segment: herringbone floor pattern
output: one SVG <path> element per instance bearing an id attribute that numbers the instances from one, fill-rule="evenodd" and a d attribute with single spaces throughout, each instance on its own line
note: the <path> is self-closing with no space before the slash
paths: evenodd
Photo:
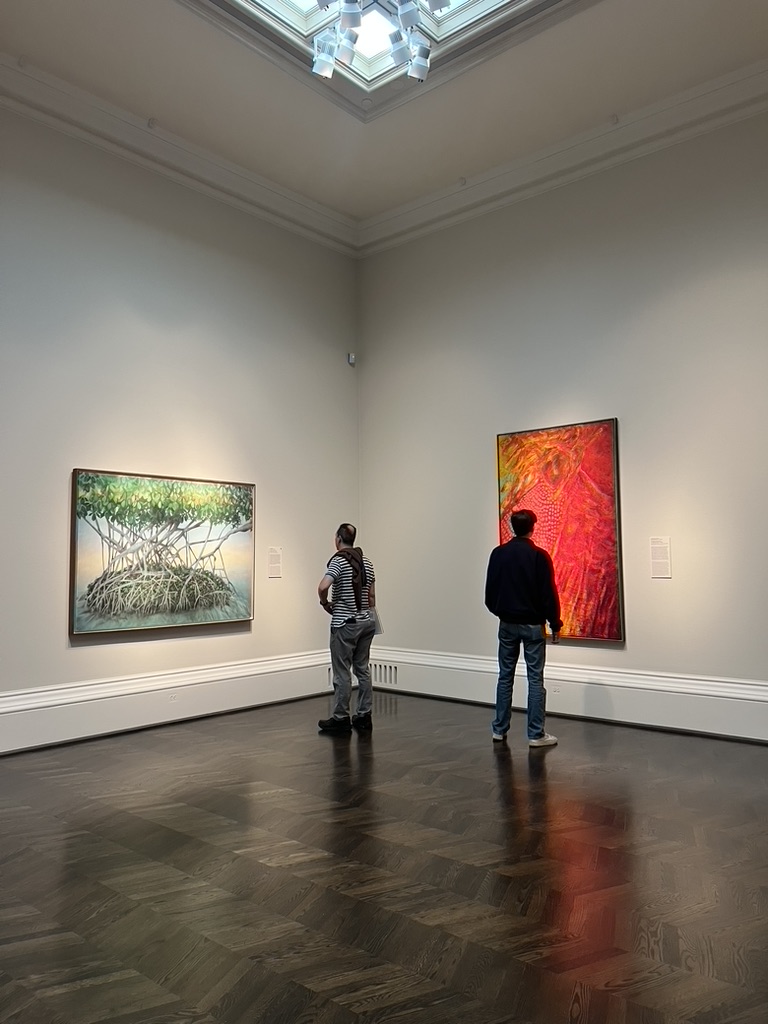
<path id="1" fill-rule="evenodd" d="M 509 744 L 491 744 L 489 709 L 378 693 L 373 735 L 337 738 L 316 734 L 314 722 L 328 712 L 323 698 L 12 756 L 0 760 L 0 1023 L 5 1024 L 380 1024 L 767 1024 L 768 1009 L 768 747 L 553 718 L 548 725 L 562 740 L 557 748 L 529 751 L 523 739 L 524 717 L 515 715 Z"/>

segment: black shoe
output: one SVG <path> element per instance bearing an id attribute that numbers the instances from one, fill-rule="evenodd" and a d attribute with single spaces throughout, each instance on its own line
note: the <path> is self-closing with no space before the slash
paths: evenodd
<path id="1" fill-rule="evenodd" d="M 333 717 L 328 719 L 318 721 L 318 727 L 320 731 L 339 733 L 350 733 L 352 728 L 349 718 L 338 719 Z"/>
<path id="2" fill-rule="evenodd" d="M 372 717 L 370 712 L 366 714 L 358 715 L 357 714 L 352 717 L 352 726 L 359 731 L 372 731 Z"/>

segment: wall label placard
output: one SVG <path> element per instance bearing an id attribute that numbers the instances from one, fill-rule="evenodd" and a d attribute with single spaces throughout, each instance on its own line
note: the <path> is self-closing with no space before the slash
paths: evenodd
<path id="1" fill-rule="evenodd" d="M 281 546 L 272 546 L 268 548 L 268 578 L 282 578 L 282 564 L 283 550 Z"/>
<path id="2" fill-rule="evenodd" d="M 652 536 L 650 540 L 651 574 L 651 578 L 671 578 L 671 545 L 669 536 Z"/>

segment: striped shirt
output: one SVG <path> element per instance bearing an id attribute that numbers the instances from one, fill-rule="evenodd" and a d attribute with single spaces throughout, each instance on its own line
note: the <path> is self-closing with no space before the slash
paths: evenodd
<path id="1" fill-rule="evenodd" d="M 366 575 L 366 580 L 362 589 L 362 608 L 359 612 L 356 605 L 353 587 L 353 572 L 352 567 L 346 559 L 339 555 L 334 555 L 325 570 L 325 575 L 329 576 L 333 581 L 331 602 L 333 610 L 331 628 L 339 628 L 348 618 L 368 617 L 369 599 L 370 586 L 375 582 L 375 574 L 373 565 L 367 557 L 363 555 L 363 563 Z"/>

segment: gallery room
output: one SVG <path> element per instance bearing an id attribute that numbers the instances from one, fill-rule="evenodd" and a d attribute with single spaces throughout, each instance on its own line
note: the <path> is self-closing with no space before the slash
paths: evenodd
<path id="1" fill-rule="evenodd" d="M 423 1024 L 763 1024 L 768 1017 L 768 632 L 765 626 L 768 402 L 768 7 L 763 0 L 515 0 L 505 4 L 419 4 L 415 29 L 403 3 L 362 3 L 411 47 L 399 65 L 396 40 L 323 64 L 340 6 L 215 0 L 3 0 L 0 6 L 0 355 L 4 558 L 0 676 L 0 1020 L 39 1024 L 206 1024 L 412 1022 Z M 482 600 L 489 552 L 508 535 L 503 438 L 596 423 L 609 424 L 616 622 L 610 635 L 572 628 L 546 649 L 547 727 L 560 742 L 541 752 L 527 748 L 525 666 L 518 664 L 511 730 L 504 744 L 491 741 L 499 624 Z M 243 597 L 229 615 L 141 621 L 82 614 L 106 535 L 104 505 L 92 515 L 101 542 L 85 542 L 92 477 L 183 483 L 185 502 L 213 500 L 204 485 L 235 487 L 208 517 L 233 534 Z M 319 736 L 331 694 L 327 620 L 316 591 L 344 521 L 374 565 L 383 632 L 372 643 L 373 729 L 370 735 Z M 607 516 L 585 517 L 573 490 L 532 538 L 551 550 L 560 580 L 579 575 Z M 513 499 L 537 501 L 524 478 Z M 568 433 L 557 435 L 564 459 L 574 455 Z"/>

